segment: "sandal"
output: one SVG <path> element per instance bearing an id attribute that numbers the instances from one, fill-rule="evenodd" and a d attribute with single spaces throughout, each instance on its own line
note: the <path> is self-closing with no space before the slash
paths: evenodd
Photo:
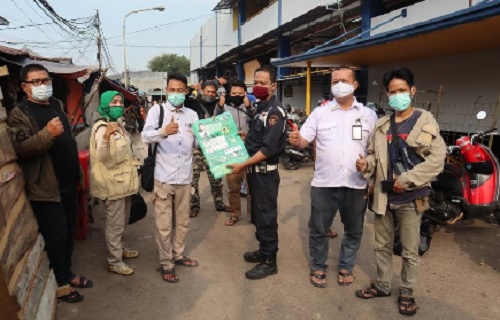
<path id="1" fill-rule="evenodd" d="M 338 274 L 338 279 L 337 281 L 340 286 L 346 286 L 351 285 L 354 281 L 353 273 L 347 270 L 340 270 Z M 345 279 L 349 277 L 352 277 L 352 281 L 349 282 Z"/>
<path id="2" fill-rule="evenodd" d="M 415 300 L 413 297 L 403 296 L 399 296 L 398 299 L 399 308 L 399 313 L 405 315 L 415 315 L 417 312 L 418 306 L 417 308 Z"/>
<path id="3" fill-rule="evenodd" d="M 324 273 L 321 274 L 316 272 L 323 272 L 325 271 L 317 270 L 315 271 L 311 271 L 310 277 L 310 281 L 312 285 L 318 288 L 326 288 L 326 282 L 318 282 L 313 279 L 316 279 L 320 281 L 326 280 L 326 274 Z"/>
<path id="4" fill-rule="evenodd" d="M 391 296 L 391 293 L 386 293 L 377 288 L 374 283 L 372 283 L 369 288 L 358 290 L 355 293 L 356 297 L 363 299 L 370 299 L 380 297 L 387 297 Z"/>
<path id="5" fill-rule="evenodd" d="M 56 293 L 56 298 L 68 303 L 76 303 L 81 302 L 84 298 L 84 296 L 79 294 L 77 290 L 71 290 L 70 285 L 66 285 L 61 287 L 57 288 Z"/>
<path id="6" fill-rule="evenodd" d="M 161 274 L 163 281 L 170 283 L 175 283 L 179 282 L 179 279 L 177 275 L 176 276 L 175 268 L 165 270 L 162 266 L 160 266 L 159 271 Z M 164 276 L 167 275 L 167 277 Z"/>
<path id="7" fill-rule="evenodd" d="M 226 219 L 224 224 L 226 225 L 224 226 L 233 226 L 238 220 L 238 218 L 236 217 L 231 217 L 227 219 Z"/>
<path id="8" fill-rule="evenodd" d="M 216 211 L 229 212 L 230 212 L 230 208 L 229 206 L 224 204 L 221 204 L 216 206 Z"/>
<path id="9" fill-rule="evenodd" d="M 180 259 L 174 261 L 176 265 L 179 265 L 187 267 L 197 267 L 199 266 L 199 262 L 198 261 L 187 257 L 184 257 Z"/>
<path id="10" fill-rule="evenodd" d="M 77 284 L 74 284 L 73 282 L 77 277 L 77 275 L 72 275 L 72 277 L 70 281 L 70 285 L 71 287 L 80 288 L 92 288 L 93 286 L 93 281 L 89 279 L 82 275 L 78 276 L 79 278 L 79 280 Z"/>
<path id="11" fill-rule="evenodd" d="M 189 217 L 194 218 L 195 216 L 196 218 L 199 213 L 199 209 L 192 209 L 191 211 L 190 209 L 189 216 Z"/>

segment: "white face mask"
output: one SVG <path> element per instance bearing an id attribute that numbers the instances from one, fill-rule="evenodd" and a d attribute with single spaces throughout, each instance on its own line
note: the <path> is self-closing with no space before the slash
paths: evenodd
<path id="1" fill-rule="evenodd" d="M 32 88 L 32 98 L 37 101 L 41 102 L 45 102 L 52 96 L 53 92 L 53 90 L 52 85 L 42 85 L 35 87 L 34 85 Z"/>
<path id="2" fill-rule="evenodd" d="M 341 82 L 331 86 L 331 91 L 335 98 L 336 97 L 340 97 L 338 98 L 344 97 L 350 95 L 354 92 L 354 85 Z"/>

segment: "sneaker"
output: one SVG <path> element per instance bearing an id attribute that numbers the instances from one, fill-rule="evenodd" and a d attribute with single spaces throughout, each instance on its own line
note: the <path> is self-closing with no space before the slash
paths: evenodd
<path id="1" fill-rule="evenodd" d="M 108 267 L 108 271 L 111 272 L 122 275 L 130 275 L 134 273 L 134 270 L 130 267 L 124 263 L 123 262 L 116 265 L 109 265 Z"/>
<path id="2" fill-rule="evenodd" d="M 124 248 L 123 247 L 122 257 L 127 259 L 136 258 L 139 256 L 139 251 L 135 250 L 131 250 Z"/>

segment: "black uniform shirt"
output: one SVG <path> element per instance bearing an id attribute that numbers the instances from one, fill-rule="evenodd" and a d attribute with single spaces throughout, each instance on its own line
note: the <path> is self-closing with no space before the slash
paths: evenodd
<path id="1" fill-rule="evenodd" d="M 285 119 L 285 112 L 280 103 L 274 95 L 268 101 L 259 103 L 255 112 L 254 118 L 250 123 L 250 128 L 245 140 L 245 146 L 251 158 L 260 150 L 267 158 L 266 162 L 272 165 L 277 164 L 282 153 L 284 152 L 286 144 Z"/>

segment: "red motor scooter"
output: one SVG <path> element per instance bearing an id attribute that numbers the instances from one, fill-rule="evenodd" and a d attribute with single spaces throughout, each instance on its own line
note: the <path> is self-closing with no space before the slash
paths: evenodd
<path id="1" fill-rule="evenodd" d="M 499 196 L 500 188 L 500 166 L 498 160 L 489 148 L 481 143 L 484 137 L 495 132 L 497 128 L 492 128 L 485 131 L 479 131 L 470 137 L 463 136 L 456 140 L 456 145 L 447 147 L 448 161 L 443 171 L 432 183 L 432 192 L 430 198 L 431 209 L 426 212 L 423 216 L 435 224 L 447 225 L 452 224 L 459 220 L 465 220 L 483 218 L 493 214 L 500 218 Z M 480 121 L 485 118 L 486 113 L 482 110 L 477 117 Z"/>

